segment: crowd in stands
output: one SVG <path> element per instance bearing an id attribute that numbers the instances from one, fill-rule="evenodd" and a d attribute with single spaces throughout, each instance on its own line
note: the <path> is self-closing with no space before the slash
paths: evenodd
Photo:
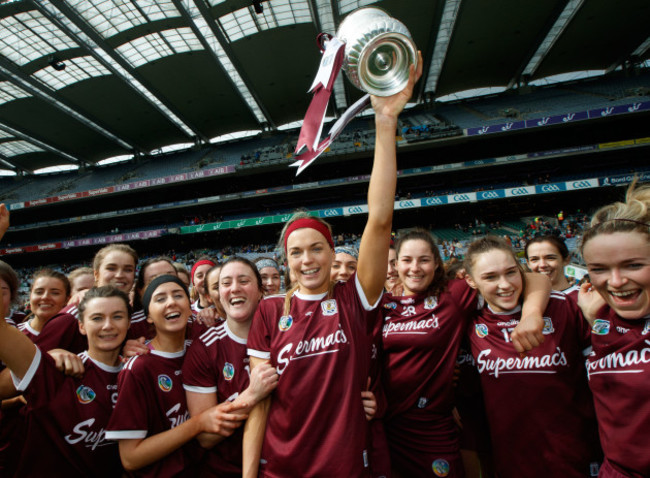
<path id="1" fill-rule="evenodd" d="M 189 477 L 366 477 L 533 478 L 564 477 L 636 478 L 650 475 L 649 343 L 650 323 L 650 187 L 631 183 L 624 201 L 602 206 L 588 224 L 583 213 L 530 217 L 518 228 L 504 219 L 457 224 L 452 233 L 466 237 L 442 238 L 442 230 L 420 225 L 392 233 L 398 170 L 394 135 L 400 116 L 422 72 L 422 54 L 403 91 L 390 97 L 373 97 L 377 142 L 367 194 L 367 214 L 361 231 L 334 233 L 327 222 L 304 211 L 295 212 L 283 226 L 277 246 L 252 239 L 215 250 L 170 250 L 167 257 L 154 255 L 141 240 L 139 254 L 128 244 L 114 243 L 95 251 L 90 269 L 82 271 L 91 281 L 82 290 L 71 277 L 50 269 L 37 269 L 29 285 L 29 316 L 11 315 L 21 279 L 10 265 L 0 260 L 0 400 L 0 475 L 7 476 Z M 578 245 L 591 276 L 578 293 L 563 273 L 569 258 L 566 241 Z M 0 203 L 0 240 L 10 227 L 9 210 Z"/>

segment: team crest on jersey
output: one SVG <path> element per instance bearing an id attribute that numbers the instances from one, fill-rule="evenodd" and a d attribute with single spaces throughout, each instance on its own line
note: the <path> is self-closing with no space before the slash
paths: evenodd
<path id="1" fill-rule="evenodd" d="M 76 393 L 78 400 L 82 404 L 88 404 L 92 402 L 96 398 L 96 394 L 92 388 L 82 385 L 77 388 Z"/>
<path id="2" fill-rule="evenodd" d="M 293 317 L 289 315 L 285 315 L 287 316 L 282 316 L 279 321 L 279 330 L 284 332 L 290 329 L 293 323 Z"/>
<path id="3" fill-rule="evenodd" d="M 642 330 L 642 335 L 648 335 L 646 334 L 650 333 L 650 319 L 646 319 L 645 325 L 643 331 Z"/>
<path id="4" fill-rule="evenodd" d="M 223 368 L 223 373 L 225 380 L 230 381 L 233 377 L 235 373 L 235 369 L 232 363 L 226 362 Z"/>
<path id="5" fill-rule="evenodd" d="M 488 334 L 488 328 L 486 324 L 477 324 L 475 325 L 475 329 L 476 335 L 480 338 L 485 338 Z"/>
<path id="6" fill-rule="evenodd" d="M 553 324 L 551 318 L 547 317 L 543 318 L 544 323 L 543 332 L 542 330 L 543 335 L 547 335 L 551 334 L 555 332 Z"/>
<path id="7" fill-rule="evenodd" d="M 610 330 L 610 321 L 603 319 L 595 319 L 592 325 L 592 333 L 599 335 L 607 335 Z"/>
<path id="8" fill-rule="evenodd" d="M 162 374 L 158 376 L 158 385 L 161 390 L 165 392 L 169 392 L 172 388 L 173 383 L 170 377 L 166 375 Z"/>
<path id="9" fill-rule="evenodd" d="M 433 296 L 429 296 L 425 298 L 424 303 L 424 309 L 430 310 L 436 307 L 437 303 L 437 299 Z"/>
<path id="10" fill-rule="evenodd" d="M 389 309 L 393 309 L 394 311 L 397 307 L 397 304 L 394 302 L 390 302 L 385 304 L 384 303 L 384 308 Z"/>
<path id="11" fill-rule="evenodd" d="M 450 469 L 450 465 L 446 460 L 442 459 L 436 459 L 432 464 L 432 470 L 436 476 L 440 477 L 444 477 L 448 476 Z"/>
<path id="12" fill-rule="evenodd" d="M 335 315 L 338 311 L 337 304 L 335 299 L 332 299 L 324 301 L 321 304 L 321 308 L 324 316 L 331 316 Z"/>

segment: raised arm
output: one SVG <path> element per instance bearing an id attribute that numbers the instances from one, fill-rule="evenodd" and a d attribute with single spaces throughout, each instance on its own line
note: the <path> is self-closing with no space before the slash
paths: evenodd
<path id="1" fill-rule="evenodd" d="M 389 97 L 371 97 L 375 115 L 376 137 L 374 158 L 368 192 L 368 219 L 361 240 L 357 272 L 359 281 L 369 302 L 373 305 L 381 295 L 386 275 L 397 176 L 395 135 L 397 127 L 397 118 L 412 95 L 414 86 L 422 72 L 422 60 L 420 52 L 417 71 L 412 66 L 408 84 L 401 92 Z"/>
<path id="2" fill-rule="evenodd" d="M 9 219 L 9 211 L 4 203 L 0 203 L 0 240 L 4 236 L 10 224 Z"/>
<path id="3" fill-rule="evenodd" d="M 13 373 L 16 376 L 22 379 L 27 372 L 35 356 L 37 349 L 30 339 L 16 328 L 11 326 L 2 318 L 0 318 L 0 358 Z"/>

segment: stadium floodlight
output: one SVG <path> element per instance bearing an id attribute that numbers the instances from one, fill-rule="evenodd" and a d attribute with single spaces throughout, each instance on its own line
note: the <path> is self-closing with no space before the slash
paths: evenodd
<path id="1" fill-rule="evenodd" d="M 522 72 L 522 77 L 532 77 L 556 41 L 564 31 L 582 5 L 585 0 L 569 0 L 564 9 L 558 17 L 545 38 L 540 44 L 538 48 Z"/>
<path id="2" fill-rule="evenodd" d="M 427 92 L 435 92 L 442 69 L 448 50 L 451 37 L 460 8 L 461 0 L 446 0 L 445 2 L 437 36 L 432 55 L 431 65 L 428 73 L 424 91 Z"/>

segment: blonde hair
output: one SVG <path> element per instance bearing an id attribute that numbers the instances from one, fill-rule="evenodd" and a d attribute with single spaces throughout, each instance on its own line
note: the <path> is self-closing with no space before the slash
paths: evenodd
<path id="1" fill-rule="evenodd" d="M 79 267 L 70 272 L 67 277 L 71 284 L 73 283 L 75 279 L 81 276 L 86 275 L 93 275 L 93 269 L 90 267 Z"/>
<path id="2" fill-rule="evenodd" d="M 584 233 L 581 245 L 581 251 L 582 253 L 587 242 L 600 234 L 611 234 L 617 232 L 638 232 L 644 234 L 650 237 L 650 185 L 645 185 L 637 188 L 638 178 L 635 178 L 629 187 L 626 193 L 625 202 L 618 201 L 603 207 L 596 211 L 591 220 L 591 227 Z"/>
<path id="3" fill-rule="evenodd" d="M 311 218 L 325 225 L 332 236 L 332 229 L 330 224 L 318 217 L 312 216 L 307 210 L 299 210 L 294 212 L 290 219 L 285 224 L 280 234 L 280 238 L 278 244 L 278 248 L 281 252 L 281 261 L 286 261 L 285 240 L 287 231 L 290 225 L 297 220 L 305 218 Z M 289 315 L 290 311 L 292 295 L 299 289 L 300 285 L 296 283 L 286 292 L 284 304 L 284 310 L 283 315 Z M 333 293 L 334 283 L 330 282 L 327 295 L 328 300 L 332 297 Z M 289 276 L 289 271 L 287 267 L 287 276 Z"/>
<path id="4" fill-rule="evenodd" d="M 102 263 L 107 255 L 111 252 L 116 251 L 123 252 L 129 255 L 133 258 L 134 262 L 134 266 L 137 266 L 138 260 L 138 256 L 136 252 L 133 248 L 126 244 L 119 243 L 115 243 L 104 247 L 97 252 L 94 257 L 93 262 L 93 269 L 95 272 L 99 271 Z"/>

